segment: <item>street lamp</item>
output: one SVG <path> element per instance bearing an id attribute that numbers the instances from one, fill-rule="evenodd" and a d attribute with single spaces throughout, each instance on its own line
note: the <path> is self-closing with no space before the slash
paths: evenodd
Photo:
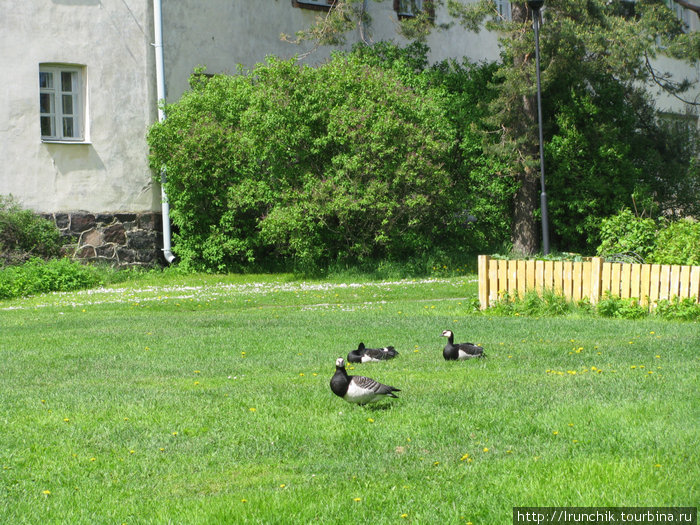
<path id="1" fill-rule="evenodd" d="M 543 252 L 546 256 L 550 252 L 547 204 L 547 199 L 545 187 L 544 152 L 543 151 L 543 136 L 542 113 L 541 92 L 540 69 L 539 36 L 539 30 L 540 10 L 544 4 L 544 0 L 527 0 L 528 7 L 533 11 L 533 24 L 535 36 L 536 66 L 537 90 L 538 123 L 539 129 L 539 141 L 541 196 L 540 194 L 541 204 L 542 234 L 543 240 Z"/>

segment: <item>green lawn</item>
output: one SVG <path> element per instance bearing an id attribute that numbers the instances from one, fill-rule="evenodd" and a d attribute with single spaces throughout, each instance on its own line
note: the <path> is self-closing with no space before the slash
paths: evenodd
<path id="1" fill-rule="evenodd" d="M 697 506 L 700 501 L 700 330 L 697 322 L 607 320 L 591 316 L 543 318 L 485 316 L 474 312 L 475 276 L 421 281 L 341 283 L 295 281 L 287 277 L 169 277 L 108 290 L 48 295 L 0 303 L 0 523 L 62 524 L 145 523 L 439 523 L 508 524 L 515 506 Z M 332 395 L 328 385 L 336 360 L 360 343 L 395 346 L 401 355 L 391 362 L 357 365 L 352 371 L 401 388 L 399 398 L 375 407 L 355 407 Z M 482 343 L 489 357 L 474 362 L 445 362 L 441 355 L 444 328 L 453 329 L 457 340 Z"/>

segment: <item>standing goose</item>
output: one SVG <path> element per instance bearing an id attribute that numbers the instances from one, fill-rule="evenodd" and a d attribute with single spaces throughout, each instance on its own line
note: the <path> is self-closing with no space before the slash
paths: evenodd
<path id="1" fill-rule="evenodd" d="M 345 368 L 345 363 L 342 357 L 336 360 L 336 370 L 330 382 L 330 386 L 333 393 L 342 398 L 348 402 L 362 405 L 379 401 L 387 397 L 398 398 L 394 393 L 401 390 L 394 387 L 382 384 L 370 378 L 359 376 L 349 376 Z"/>
<path id="2" fill-rule="evenodd" d="M 454 344 L 454 333 L 450 330 L 444 330 L 441 335 L 448 338 L 448 344 L 444 347 L 443 356 L 445 360 L 463 360 L 478 357 L 484 357 L 485 355 L 482 347 L 471 343 L 462 343 Z"/>
<path id="3" fill-rule="evenodd" d="M 352 363 L 363 363 L 373 361 L 378 361 L 390 359 L 396 357 L 398 353 L 393 346 L 389 346 L 381 348 L 366 348 L 364 343 L 360 342 L 357 349 L 348 353 L 347 360 Z"/>

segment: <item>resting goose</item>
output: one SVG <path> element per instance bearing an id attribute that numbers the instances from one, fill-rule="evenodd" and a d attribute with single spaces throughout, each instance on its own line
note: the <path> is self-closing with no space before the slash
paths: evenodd
<path id="1" fill-rule="evenodd" d="M 390 359 L 396 357 L 398 353 L 393 346 L 389 346 L 381 348 L 366 348 L 364 343 L 360 342 L 357 349 L 348 353 L 347 360 L 352 363 L 362 363 L 374 361 L 378 361 Z"/>
<path id="2" fill-rule="evenodd" d="M 454 333 L 450 330 L 444 330 L 441 335 L 448 338 L 448 344 L 444 347 L 443 356 L 445 360 L 463 360 L 478 357 L 484 357 L 484 353 L 483 348 L 472 343 L 462 343 L 454 344 Z"/>
<path id="3" fill-rule="evenodd" d="M 362 405 L 379 401 L 387 397 L 398 398 L 394 393 L 401 390 L 394 387 L 382 384 L 370 378 L 359 376 L 349 376 L 345 368 L 345 363 L 342 357 L 336 360 L 336 370 L 330 382 L 330 386 L 333 393 L 342 398 L 348 402 Z"/>

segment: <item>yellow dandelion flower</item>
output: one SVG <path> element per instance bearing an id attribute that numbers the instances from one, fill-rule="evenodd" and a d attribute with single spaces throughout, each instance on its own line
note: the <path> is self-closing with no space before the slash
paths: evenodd
<path id="1" fill-rule="evenodd" d="M 195 381 L 194 384 L 195 386 L 200 384 L 199 381 Z"/>
<path id="2" fill-rule="evenodd" d="M 373 423 L 374 421 L 374 419 L 373 418 L 368 418 L 367 420 L 369 423 Z"/>
<path id="3" fill-rule="evenodd" d="M 241 499 L 242 504 L 243 503 L 247 503 L 248 501 L 248 500 L 244 498 L 245 499 Z"/>
<path id="4" fill-rule="evenodd" d="M 135 452 L 135 450 L 129 450 L 129 454 L 134 454 Z"/>
<path id="5" fill-rule="evenodd" d="M 406 513 L 404 513 L 399 516 L 404 519 L 408 517 L 408 514 Z"/>
<path id="6" fill-rule="evenodd" d="M 285 488 L 286 486 L 286 484 L 280 484 L 280 488 Z"/>
<path id="7" fill-rule="evenodd" d="M 559 433 L 556 429 L 554 432 L 553 430 L 553 435 L 558 435 Z"/>
<path id="8" fill-rule="evenodd" d="M 353 499 L 354 502 L 358 502 L 362 501 L 361 498 L 357 497 Z"/>
<path id="9" fill-rule="evenodd" d="M 660 359 L 661 356 L 660 355 L 656 355 L 655 357 L 656 359 Z"/>
<path id="10" fill-rule="evenodd" d="M 656 469 L 657 468 L 661 468 L 663 466 L 660 464 L 655 464 Z"/>
<path id="11" fill-rule="evenodd" d="M 42 490 L 42 494 L 43 494 L 47 496 L 51 494 L 52 493 L 48 490 L 44 490 L 43 492 Z"/>
<path id="12" fill-rule="evenodd" d="M 173 436 L 177 436 L 178 434 L 178 432 L 177 431 L 173 431 L 172 434 Z"/>
<path id="13" fill-rule="evenodd" d="M 434 466 L 438 466 L 439 464 L 438 460 L 437 462 L 436 460 L 433 464 Z"/>
<path id="14" fill-rule="evenodd" d="M 250 407 L 249 410 L 251 412 L 256 412 L 256 408 L 254 407 Z"/>
<path id="15" fill-rule="evenodd" d="M 91 457 L 90 460 L 91 462 L 95 462 L 96 460 L 96 458 L 95 457 Z"/>
<path id="16" fill-rule="evenodd" d="M 469 454 L 467 454 L 469 453 L 465 454 L 461 457 L 460 461 L 464 461 L 468 459 L 469 459 Z"/>
<path id="17" fill-rule="evenodd" d="M 64 418 L 63 420 L 64 422 L 68 422 L 71 420 L 68 418 Z"/>
<path id="18" fill-rule="evenodd" d="M 490 450 L 486 447 L 484 447 L 483 450 L 483 452 L 487 452 Z"/>

